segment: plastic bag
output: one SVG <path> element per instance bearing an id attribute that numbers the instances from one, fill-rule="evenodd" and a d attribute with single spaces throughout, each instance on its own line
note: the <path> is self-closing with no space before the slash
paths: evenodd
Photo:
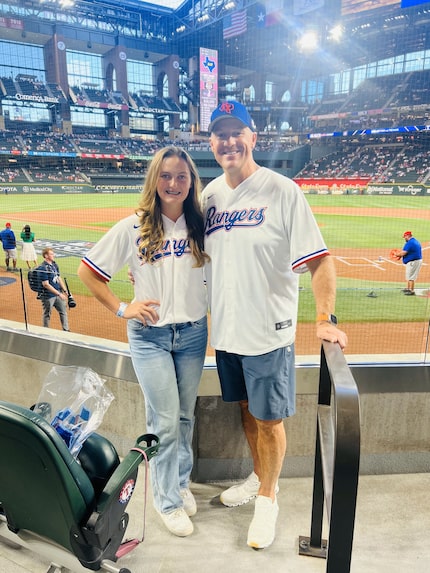
<path id="1" fill-rule="evenodd" d="M 73 456 L 77 456 L 86 438 L 98 428 L 114 396 L 104 385 L 105 381 L 96 373 L 89 368 L 73 366 L 53 366 L 47 376 L 33 410 L 46 419 L 57 431 L 65 442 Z"/>

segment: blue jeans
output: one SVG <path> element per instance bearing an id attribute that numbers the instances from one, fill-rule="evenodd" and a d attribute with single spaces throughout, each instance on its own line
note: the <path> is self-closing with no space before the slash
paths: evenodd
<path id="1" fill-rule="evenodd" d="M 160 440 L 159 452 L 151 461 L 151 479 L 155 508 L 163 513 L 169 513 L 184 505 L 179 490 L 188 487 L 193 461 L 192 438 L 193 434 L 195 405 L 206 353 L 207 337 L 207 316 L 197 321 L 158 327 L 146 326 L 134 319 L 128 321 L 128 336 L 133 366 L 145 398 L 147 431 L 156 434 Z"/>

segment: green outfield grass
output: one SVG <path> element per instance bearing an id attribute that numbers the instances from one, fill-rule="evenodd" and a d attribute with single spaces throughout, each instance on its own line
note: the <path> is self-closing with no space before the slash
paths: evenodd
<path id="1" fill-rule="evenodd" d="M 10 195 L 0 197 L 0 212 L 21 212 L 62 210 L 69 208 L 74 209 L 98 208 L 107 207 L 124 207 L 129 206 L 133 208 L 137 205 L 140 196 L 139 193 L 109 193 L 103 194 L 94 193 L 92 194 L 70 194 L 34 195 L 26 195 L 22 194 L 18 195 L 8 194 Z"/>
<path id="2" fill-rule="evenodd" d="M 348 287 L 338 286 L 343 281 L 338 281 L 336 308 L 336 314 L 342 323 L 362 323 L 401 322 L 428 322 L 430 318 L 430 299 L 425 297 L 405 297 L 400 290 L 405 286 L 404 282 L 396 287 L 391 282 L 389 286 L 382 286 L 378 283 L 370 284 L 366 287 L 357 287 L 352 285 Z M 311 288 L 300 289 L 298 322 L 314 322 L 316 313 L 314 300 Z"/>
<path id="3" fill-rule="evenodd" d="M 416 218 L 416 210 L 430 209 L 430 197 L 392 196 L 328 196 L 306 195 L 311 207 L 326 206 L 345 209 L 345 213 L 315 214 L 329 248 L 356 249 L 379 248 L 381 256 L 386 256 L 390 248 L 403 246 L 402 233 L 409 228 L 422 243 L 430 242 L 430 229 L 428 220 Z M 40 195 L 9 195 L 0 197 L 0 213 L 4 220 L 0 222 L 1 228 L 8 218 L 8 214 L 21 213 L 18 220 L 15 215 L 11 222 L 18 237 L 23 225 L 29 222 L 37 238 L 66 241 L 73 240 L 95 242 L 105 233 L 104 229 L 113 225 L 116 220 L 99 221 L 83 229 L 77 228 L 79 220 L 59 221 L 59 225 L 31 222 L 31 212 L 73 209 L 85 210 L 104 207 L 117 208 L 129 207 L 132 213 L 138 202 L 139 194 Z M 401 273 L 398 283 L 339 278 L 336 311 L 342 318 L 342 322 L 366 322 L 405 321 L 428 321 L 430 314 L 430 299 L 422 297 L 403 297 L 399 291 L 405 284 Z M 314 322 L 315 312 L 309 274 L 300 278 L 301 287 L 299 321 Z M 63 276 L 67 276 L 72 290 L 78 295 L 88 293 L 77 277 L 77 268 L 80 262 L 80 257 L 71 256 L 58 259 Z M 132 289 L 127 277 L 127 272 L 125 268 L 112 279 L 111 287 L 121 299 L 128 300 L 132 297 Z M 373 216 L 354 215 L 354 211 L 360 208 L 374 208 Z M 401 217 L 389 217 L 384 211 L 391 208 L 402 209 Z M 371 291 L 375 291 L 376 297 L 367 297 Z M 427 285 L 419 284 L 422 289 Z"/>
<path id="4" fill-rule="evenodd" d="M 430 209 L 430 197 L 394 196 L 376 196 L 354 195 L 328 196 L 306 195 L 307 199 L 311 207 L 332 207 L 336 209 L 342 208 L 346 212 L 341 214 L 315 214 L 325 239 L 330 248 L 380 248 L 384 250 L 402 246 L 402 235 L 405 230 L 413 230 L 414 235 L 422 242 L 430 241 L 430 228 L 427 220 L 416 218 L 415 209 L 423 210 Z M 375 210 L 371 217 L 354 215 L 354 209 L 371 208 Z M 401 217 L 392 217 L 387 215 L 387 210 L 393 208 L 405 211 Z"/>

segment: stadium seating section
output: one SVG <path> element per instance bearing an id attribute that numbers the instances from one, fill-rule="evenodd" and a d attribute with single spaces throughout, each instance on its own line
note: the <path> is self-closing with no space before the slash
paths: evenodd
<path id="1" fill-rule="evenodd" d="M 1 183 L 54 181 L 86 182 L 93 175 L 101 172 L 110 175 L 141 172 L 132 161 L 127 162 L 127 158 L 149 157 L 162 145 L 174 142 L 168 140 L 124 138 L 103 130 L 81 133 L 82 128 L 75 128 L 72 135 L 58 134 L 53 125 L 46 130 L 30 129 L 0 131 L 0 153 L 2 168 L 0 178 Z M 305 124 L 310 133 L 325 130 L 357 130 L 405 125 L 426 125 L 429 119 L 425 106 L 430 103 L 430 70 L 366 79 L 350 94 L 327 98 L 312 106 L 302 106 Z M 297 177 L 367 177 L 375 182 L 384 183 L 397 182 L 426 184 L 430 176 L 430 153 L 422 139 L 403 135 L 378 141 L 330 141 L 326 156 L 305 166 Z M 68 101 L 71 106 L 93 106 L 102 108 L 129 109 L 131 113 L 179 114 L 181 107 L 171 98 L 154 96 L 141 92 L 128 94 L 127 100 L 120 92 L 114 92 L 91 85 L 71 87 L 67 98 L 59 85 L 41 82 L 32 77 L 20 74 L 15 77 L 0 77 L 0 100 L 15 101 L 23 96 L 49 98 L 56 98 L 57 104 Z M 259 139 L 256 150 L 268 152 L 289 150 L 291 143 L 267 136 Z M 210 151 L 207 141 L 181 141 L 182 145 L 193 151 Z M 111 162 L 105 164 L 91 162 L 90 158 L 126 160 L 119 165 Z M 10 161 L 10 156 L 19 156 L 19 160 Z M 63 158 L 75 157 L 74 162 Z M 308 143 L 302 137 L 301 144 Z"/>

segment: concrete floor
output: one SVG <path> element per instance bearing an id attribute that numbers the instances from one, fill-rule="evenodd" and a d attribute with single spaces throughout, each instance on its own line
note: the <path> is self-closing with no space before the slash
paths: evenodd
<path id="1" fill-rule="evenodd" d="M 225 571 L 244 573 L 255 571 L 262 573 L 323 573 L 326 569 L 326 560 L 298 555 L 298 535 L 309 535 L 312 490 L 312 478 L 288 478 L 280 480 L 278 531 L 274 544 L 265 550 L 255 551 L 246 546 L 247 529 L 253 513 L 253 502 L 237 508 L 225 508 L 219 501 L 220 492 L 232 483 L 191 484 L 197 501 L 199 511 L 193 519 L 195 530 L 191 537 L 177 538 L 168 532 L 153 509 L 150 491 L 148 494 L 145 541 L 117 563 L 136 573 L 221 573 Z M 430 546 L 428 539 L 430 528 L 430 474 L 360 476 L 351 573 L 427 573 L 430 569 Z M 50 565 L 25 549 L 15 550 L 0 542 L 0 573 L 46 573 Z M 141 472 L 133 498 L 129 505 L 130 521 L 126 537 L 141 536 L 143 523 L 145 471 Z"/>

